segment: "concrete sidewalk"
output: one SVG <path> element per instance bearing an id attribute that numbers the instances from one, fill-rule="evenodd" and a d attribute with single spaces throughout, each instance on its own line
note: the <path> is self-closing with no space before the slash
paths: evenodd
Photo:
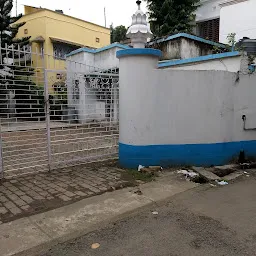
<path id="1" fill-rule="evenodd" d="M 119 219 L 140 208 L 154 204 L 167 199 L 176 194 L 180 193 L 198 186 L 197 184 L 180 179 L 173 173 L 160 178 L 154 182 L 143 184 L 136 188 L 129 188 L 89 198 L 83 200 L 67 206 L 36 215 L 0 225 L 0 240 L 1 256 L 22 255 L 39 255 L 41 251 L 51 247 L 56 243 L 63 242 L 90 232 L 99 227 L 102 228 L 111 221 Z"/>

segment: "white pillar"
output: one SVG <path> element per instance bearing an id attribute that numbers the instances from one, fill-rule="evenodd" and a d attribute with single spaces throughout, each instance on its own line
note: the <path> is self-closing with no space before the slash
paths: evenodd
<path id="1" fill-rule="evenodd" d="M 147 130 L 152 122 L 152 115 L 150 109 L 155 108 L 150 99 L 152 99 L 151 95 L 154 91 L 149 88 L 152 84 L 156 87 L 157 83 L 152 83 L 152 76 L 149 75 L 157 69 L 159 57 L 161 56 L 161 51 L 153 49 L 130 49 L 126 50 L 117 51 L 117 56 L 120 60 L 119 67 L 120 86 L 119 91 L 119 107 L 120 105 L 119 114 L 120 125 L 119 148 L 119 159 L 120 163 L 123 167 L 132 168 L 138 164 L 137 160 L 135 159 L 137 154 L 136 147 L 141 139 L 142 135 L 147 141 L 147 136 L 150 136 L 151 132 L 147 133 Z"/>

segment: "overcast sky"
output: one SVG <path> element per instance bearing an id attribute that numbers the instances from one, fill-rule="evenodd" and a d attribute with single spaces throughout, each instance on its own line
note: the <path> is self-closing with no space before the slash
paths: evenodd
<path id="1" fill-rule="evenodd" d="M 65 14 L 69 15 L 88 21 L 104 26 L 104 7 L 106 7 L 107 25 L 108 27 L 112 22 L 114 26 L 122 25 L 129 26 L 131 23 L 131 16 L 137 10 L 136 0 L 18 0 L 18 13 L 23 13 L 24 5 L 29 5 L 37 7 L 42 7 L 47 8 L 53 10 L 58 9 L 62 9 Z M 144 1 L 142 4 L 142 10 L 146 12 L 146 5 Z M 13 0 L 14 2 L 14 8 L 13 13 L 16 14 L 15 1 L 17 0 Z"/>

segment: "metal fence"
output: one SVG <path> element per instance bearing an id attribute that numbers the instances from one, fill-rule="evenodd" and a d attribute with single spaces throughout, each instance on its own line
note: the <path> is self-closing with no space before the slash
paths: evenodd
<path id="1" fill-rule="evenodd" d="M 0 119 L 1 123 L 0 132 L 0 172 L 2 176 L 13 176 L 28 173 L 42 171 L 90 162 L 116 158 L 118 147 L 118 105 L 119 77 L 117 69 L 104 70 L 81 63 L 61 60 L 37 50 L 33 52 L 31 48 L 7 47 L 0 48 Z"/>

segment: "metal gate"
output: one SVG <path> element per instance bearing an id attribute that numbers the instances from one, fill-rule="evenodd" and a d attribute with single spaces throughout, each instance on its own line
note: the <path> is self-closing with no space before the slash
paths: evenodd
<path id="1" fill-rule="evenodd" d="M 68 72 L 62 71 L 46 70 L 48 81 L 52 84 L 45 87 L 53 88 L 48 94 L 48 101 L 47 129 L 49 150 L 48 154 L 49 158 L 49 164 L 51 168 L 62 167 L 71 164 L 80 164 L 92 160 L 102 160 L 117 157 L 118 135 L 118 86 L 119 78 L 118 74 L 113 73 L 93 72 Z"/>
<path id="2" fill-rule="evenodd" d="M 11 176 L 40 171 L 44 171 L 94 161 L 98 161 L 116 158 L 118 149 L 118 106 L 119 76 L 117 70 L 104 70 L 88 66 L 82 63 L 59 60 L 54 57 L 38 51 L 32 52 L 32 48 L 6 47 L 0 49 L 0 118 L 1 122 L 0 139 L 0 175 Z"/>

